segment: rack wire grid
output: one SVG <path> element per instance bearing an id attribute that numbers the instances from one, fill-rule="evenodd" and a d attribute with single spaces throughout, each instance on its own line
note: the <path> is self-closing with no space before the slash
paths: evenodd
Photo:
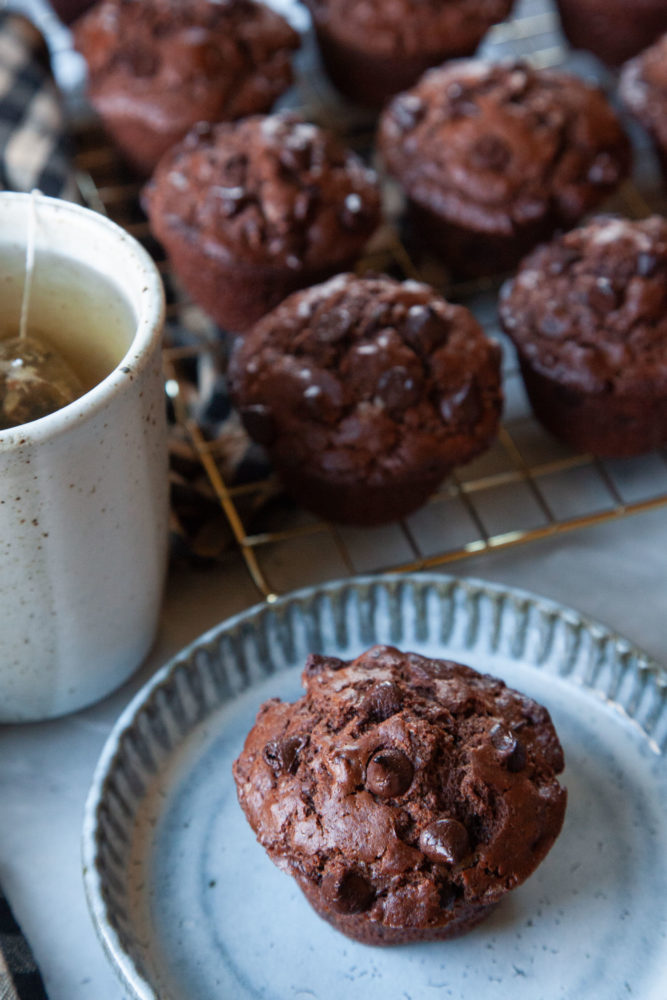
<path id="1" fill-rule="evenodd" d="M 230 439 L 209 437 L 198 421 L 190 387 L 182 378 L 182 366 L 212 352 L 225 367 L 219 330 L 185 295 L 161 250 L 152 239 L 139 201 L 140 185 L 127 171 L 97 124 L 89 120 L 78 125 L 76 166 L 83 201 L 121 224 L 151 251 L 163 276 L 167 293 L 167 337 L 164 355 L 168 392 L 185 447 L 203 471 L 211 500 L 220 507 L 232 547 L 238 546 L 257 590 L 269 601 L 294 583 L 283 572 L 288 563 L 310 568 L 323 561 L 339 575 L 385 571 L 414 571 L 667 505 L 667 452 L 662 451 L 626 460 L 605 460 L 574 452 L 555 440 L 534 420 L 524 393 L 513 350 L 497 328 L 495 314 L 498 279 L 451 286 L 436 261 L 425 260 L 417 269 L 401 242 L 394 220 L 400 210 L 400 197 L 389 181 L 385 181 L 385 204 L 388 220 L 358 267 L 423 279 L 473 310 L 486 330 L 504 345 L 504 416 L 497 442 L 480 458 L 451 475 L 426 505 L 404 520 L 375 529 L 360 529 L 323 522 L 285 498 L 274 476 L 231 486 L 226 471 L 229 454 L 243 445 L 240 423 Z M 557 18 L 549 0 L 521 0 L 512 19 L 492 29 L 481 51 L 489 57 L 520 57 L 539 67 L 563 66 L 596 78 L 612 90 L 613 82 L 592 58 L 568 50 L 559 32 Z M 371 150 L 374 120 L 341 101 L 327 84 L 318 67 L 313 39 L 306 36 L 290 101 L 306 118 L 335 129 L 352 146 L 364 152 Z M 635 218 L 666 209 L 657 169 L 645 136 L 628 122 L 637 149 L 635 177 L 606 208 Z M 190 331 L 193 343 L 182 345 L 169 333 L 176 326 Z M 304 568 L 299 584 L 312 582 Z"/>

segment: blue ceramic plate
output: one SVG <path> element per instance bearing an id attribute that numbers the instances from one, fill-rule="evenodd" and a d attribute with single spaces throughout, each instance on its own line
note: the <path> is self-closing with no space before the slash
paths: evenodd
<path id="1" fill-rule="evenodd" d="M 496 1000 L 628 1000 L 664 1000 L 667 963 L 667 691 L 665 674 L 627 641 L 571 610 L 524 592 L 438 575 L 360 578 L 306 590 L 237 616 L 203 636 L 154 677 L 123 714 L 106 744 L 88 801 L 83 842 L 87 895 L 98 934 L 129 995 L 142 1000 L 290 1000 L 294 998 L 388 1000 L 492 997 Z M 491 918 L 463 938 L 450 942 L 377 949 L 350 942 L 317 917 L 289 877 L 277 870 L 257 844 L 237 803 L 231 768 L 262 701 L 275 695 L 290 700 L 300 696 L 300 669 L 310 650 L 351 658 L 376 641 L 460 661 L 497 675 L 549 707 L 566 752 L 569 803 L 564 828 L 549 856 L 528 882 L 506 898 Z"/>

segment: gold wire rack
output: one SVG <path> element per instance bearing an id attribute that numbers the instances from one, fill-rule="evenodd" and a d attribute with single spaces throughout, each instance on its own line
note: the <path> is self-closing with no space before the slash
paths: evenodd
<path id="1" fill-rule="evenodd" d="M 167 344 L 165 354 L 167 386 L 175 418 L 224 517 L 232 544 L 239 548 L 255 586 L 268 601 L 287 589 L 321 580 L 324 565 L 329 577 L 376 571 L 416 571 L 667 505 L 667 451 L 657 452 L 637 458 L 611 461 L 573 452 L 550 437 L 533 418 L 522 387 L 513 352 L 496 327 L 495 306 L 498 283 L 490 280 L 451 287 L 435 262 L 413 263 L 391 222 L 385 226 L 359 267 L 363 270 L 385 270 L 430 282 L 473 310 L 487 330 L 504 344 L 505 415 L 497 442 L 484 456 L 453 474 L 423 508 L 402 521 L 376 529 L 354 529 L 323 522 L 287 501 L 273 476 L 233 487 L 226 473 L 231 442 L 208 437 L 188 402 L 192 390 L 182 382 L 181 365 L 219 342 L 219 332 L 181 290 L 159 247 L 152 240 L 139 202 L 140 186 L 122 165 L 97 124 L 88 122 L 79 127 L 77 161 L 79 187 L 84 201 L 125 227 L 153 253 L 168 290 L 168 318 L 193 332 L 196 346 Z M 549 0 L 521 0 L 513 19 L 495 28 L 484 45 L 484 53 L 493 56 L 520 56 L 543 68 L 572 61 L 558 32 L 556 18 Z M 372 140 L 373 121 L 339 102 L 317 70 L 312 44 L 304 46 L 298 84 L 291 99 L 307 117 L 342 132 L 350 145 L 368 149 Z M 634 218 L 665 208 L 653 168 L 623 188 L 611 208 Z M 385 194 L 390 220 L 399 208 L 396 193 L 388 182 Z M 640 139 L 639 160 L 644 167 L 651 155 Z"/>

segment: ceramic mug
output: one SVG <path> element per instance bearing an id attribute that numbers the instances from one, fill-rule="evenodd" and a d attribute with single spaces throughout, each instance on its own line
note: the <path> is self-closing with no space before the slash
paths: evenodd
<path id="1" fill-rule="evenodd" d="M 35 328 L 86 361 L 107 353 L 101 378 L 78 399 L 43 417 L 0 432 L 0 722 L 36 721 L 65 714 L 99 699 L 124 682 L 145 657 L 155 638 L 165 578 L 168 529 L 168 485 L 165 406 L 161 358 L 164 297 L 160 276 L 150 257 L 130 235 L 100 214 L 60 200 L 4 192 L 0 196 L 0 338 L 16 335 L 25 278 L 25 248 L 31 223 L 34 235 L 35 264 L 27 315 L 28 334 Z"/>

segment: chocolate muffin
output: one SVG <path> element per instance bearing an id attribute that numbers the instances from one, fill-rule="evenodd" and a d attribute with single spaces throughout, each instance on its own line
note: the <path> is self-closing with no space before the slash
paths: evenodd
<path id="1" fill-rule="evenodd" d="M 543 860 L 562 829 L 567 794 L 555 778 L 564 768 L 562 750 L 547 709 L 494 678 L 452 661 L 430 659 L 387 646 L 375 646 L 351 662 L 319 655 L 309 656 L 302 676 L 306 694 L 292 705 L 273 698 L 262 706 L 233 770 L 240 804 L 261 845 L 279 867 L 293 876 L 316 911 L 342 932 L 364 943 L 385 945 L 454 937 L 479 923 L 509 891 L 521 884 Z"/>
<path id="2" fill-rule="evenodd" d="M 250 436 L 267 448 L 271 461 L 289 491 L 299 503 L 326 518 L 347 523 L 373 525 L 397 519 L 420 507 L 453 467 L 468 461 L 488 446 L 496 434 L 502 402 L 499 346 L 487 338 L 468 309 L 447 303 L 427 286 L 411 281 L 401 283 L 385 277 L 358 278 L 348 273 L 292 296 L 255 326 L 232 355 L 229 374 L 232 394 Z"/>
<path id="3" fill-rule="evenodd" d="M 625 106 L 637 119 L 651 136 L 662 166 L 663 172 L 667 178 L 667 32 L 653 45 L 625 65 L 621 73 L 619 88 L 619 94 Z M 667 6 L 664 13 L 667 19 Z"/>
<path id="4" fill-rule="evenodd" d="M 564 33 L 573 47 L 590 51 L 608 65 L 616 67 L 653 43 L 667 28 L 667 5 L 664 0 L 556 0 Z"/>
<path id="5" fill-rule="evenodd" d="M 311 13 L 325 68 L 337 88 L 354 102 L 380 107 L 388 97 L 412 85 L 426 69 L 449 59 L 473 54 L 489 27 L 509 16 L 514 0 L 401 0 L 389 4 L 381 0 L 360 3 L 355 0 L 304 0 Z"/>
<path id="6" fill-rule="evenodd" d="M 277 12 L 253 0 L 108 0 L 103 0 L 76 22 L 74 36 L 76 47 L 85 57 L 89 70 L 88 95 L 107 129 L 129 162 L 142 174 L 149 175 L 162 155 L 198 121 L 225 121 L 268 110 L 292 81 L 290 54 L 299 44 L 299 36 Z"/>
<path id="7" fill-rule="evenodd" d="M 395 98 L 382 115 L 378 141 L 387 167 L 406 191 L 414 227 L 423 244 L 442 255 L 455 274 L 472 277 L 511 270 L 527 251 L 561 227 L 569 228 L 615 189 L 631 168 L 631 148 L 616 116 L 601 91 L 575 77 L 556 71 L 536 70 L 519 63 L 494 64 L 468 59 L 429 71 L 413 89 Z"/>
<path id="8" fill-rule="evenodd" d="M 636 455 L 667 444 L 667 220 L 654 216 L 641 222 L 601 217 L 533 252 L 522 264 L 517 276 L 502 289 L 500 308 L 502 325 L 516 346 L 529 398 L 535 413 L 548 430 L 574 448 L 602 456 L 617 457 Z"/>
<path id="9" fill-rule="evenodd" d="M 191 295 L 223 328 L 244 331 L 291 292 L 352 266 L 380 221 L 380 198 L 377 177 L 356 155 L 345 150 L 331 134 L 290 114 L 250 117 L 239 122 L 198 126 L 164 157 L 145 192 L 144 201 L 152 230 L 167 250 L 174 269 Z"/>

